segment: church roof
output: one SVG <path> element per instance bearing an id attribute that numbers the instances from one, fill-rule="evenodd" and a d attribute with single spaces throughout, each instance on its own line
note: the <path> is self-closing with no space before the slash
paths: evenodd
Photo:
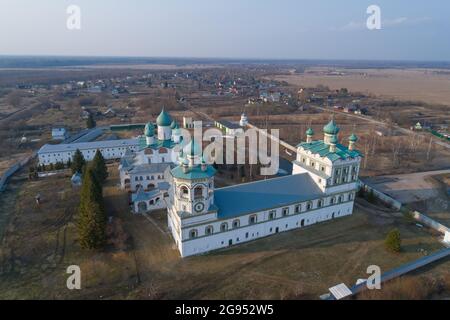
<path id="1" fill-rule="evenodd" d="M 327 125 L 325 125 L 323 129 L 324 133 L 328 134 L 332 134 L 335 135 L 340 131 L 339 127 L 336 124 L 333 118 Z"/>
<path id="2" fill-rule="evenodd" d="M 306 134 L 311 136 L 314 135 L 314 132 L 312 128 L 308 128 L 306 132 Z"/>
<path id="3" fill-rule="evenodd" d="M 163 109 L 162 110 L 160 114 L 157 118 L 157 125 L 160 126 L 170 126 L 172 122 L 172 120 L 169 114 Z"/>
<path id="4" fill-rule="evenodd" d="M 164 173 L 164 172 L 170 165 L 170 163 L 145 163 L 147 164 L 142 164 L 136 165 L 130 170 L 128 171 L 132 174 L 147 174 Z"/>
<path id="5" fill-rule="evenodd" d="M 144 132 L 145 136 L 150 137 L 154 136 L 154 134 L 155 128 L 153 124 L 149 122 L 145 126 Z"/>
<path id="6" fill-rule="evenodd" d="M 204 171 L 201 170 L 201 166 L 197 164 L 197 166 L 189 168 L 189 171 L 185 173 L 182 167 L 178 166 L 171 170 L 172 176 L 176 178 L 188 180 L 199 179 L 204 179 L 212 177 L 216 172 L 216 171 L 212 166 L 208 165 L 206 170 Z"/>
<path id="7" fill-rule="evenodd" d="M 145 137 L 141 137 L 138 139 L 139 145 L 139 149 L 141 150 L 146 148 L 150 148 L 154 150 L 156 150 L 162 147 L 170 149 L 172 149 L 178 144 L 170 140 L 155 140 L 154 144 L 148 145 L 147 144 Z"/>
<path id="8" fill-rule="evenodd" d="M 325 195 L 314 182 L 307 173 L 303 173 L 249 183 L 216 189 L 214 193 L 214 201 L 218 209 L 218 219 L 226 219 L 252 213 L 290 205 L 301 202 L 319 198 Z"/>
<path id="9" fill-rule="evenodd" d="M 352 133 L 349 138 L 348 140 L 354 142 L 356 142 L 358 140 L 357 136 L 353 133 Z"/>
<path id="10" fill-rule="evenodd" d="M 342 144 L 338 143 L 336 145 L 336 151 L 331 153 L 330 149 L 330 145 L 326 144 L 321 140 L 317 140 L 310 143 L 305 142 L 301 143 L 297 146 L 309 151 L 322 157 L 326 157 L 332 161 L 343 160 L 349 158 L 362 157 L 362 154 L 357 150 L 350 150 Z"/>

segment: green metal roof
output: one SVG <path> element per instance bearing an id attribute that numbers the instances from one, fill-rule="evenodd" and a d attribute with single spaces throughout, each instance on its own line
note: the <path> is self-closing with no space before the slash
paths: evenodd
<path id="1" fill-rule="evenodd" d="M 153 124 L 149 122 L 145 125 L 144 132 L 145 136 L 150 137 L 154 136 L 154 134 L 155 128 Z"/>
<path id="2" fill-rule="evenodd" d="M 322 157 L 326 157 L 332 161 L 343 160 L 349 158 L 362 157 L 363 155 L 357 150 L 350 150 L 345 146 L 339 143 L 336 144 L 336 152 L 330 152 L 330 146 L 326 144 L 321 140 L 317 140 L 310 143 L 304 142 L 299 144 L 298 146 L 313 153 L 313 154 L 317 154 Z"/>
<path id="3" fill-rule="evenodd" d="M 170 126 L 172 128 L 170 129 L 174 129 L 177 125 L 177 122 L 174 120 L 173 120 Z"/>
<path id="4" fill-rule="evenodd" d="M 154 144 L 150 145 L 147 145 L 145 137 L 140 137 L 138 143 L 139 141 L 139 149 L 142 150 L 146 148 L 150 148 L 156 150 L 162 147 L 171 149 L 173 148 L 178 144 L 170 140 L 156 140 Z"/>
<path id="5" fill-rule="evenodd" d="M 328 124 L 324 126 L 323 131 L 323 132 L 328 134 L 332 134 L 336 135 L 339 131 L 340 130 L 338 126 L 336 124 L 333 118 Z"/>
<path id="6" fill-rule="evenodd" d="M 170 126 L 172 122 L 172 120 L 169 114 L 163 108 L 160 114 L 157 118 L 157 125 L 160 126 Z"/>
<path id="7" fill-rule="evenodd" d="M 176 178 L 188 180 L 210 178 L 215 175 L 216 171 L 212 166 L 208 165 L 205 171 L 201 171 L 201 166 L 198 165 L 194 167 L 190 167 L 188 172 L 183 172 L 183 168 L 180 166 L 178 166 L 171 170 L 172 176 Z"/>
<path id="8" fill-rule="evenodd" d="M 312 128 L 308 128 L 306 132 L 306 136 L 307 135 L 311 136 L 314 135 L 314 132 Z"/>
<path id="9" fill-rule="evenodd" d="M 359 139 L 357 137 L 353 132 L 348 139 L 350 141 L 355 142 Z"/>
<path id="10" fill-rule="evenodd" d="M 193 139 L 183 148 L 186 154 L 192 156 L 198 156 L 202 154 L 202 148 L 200 144 Z"/>

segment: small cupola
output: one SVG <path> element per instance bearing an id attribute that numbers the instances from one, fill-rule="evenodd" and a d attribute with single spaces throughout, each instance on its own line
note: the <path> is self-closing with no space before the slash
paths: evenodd
<path id="1" fill-rule="evenodd" d="M 306 137 L 307 137 L 306 141 L 307 143 L 311 143 L 313 138 L 314 133 L 313 129 L 309 127 L 306 132 Z"/>

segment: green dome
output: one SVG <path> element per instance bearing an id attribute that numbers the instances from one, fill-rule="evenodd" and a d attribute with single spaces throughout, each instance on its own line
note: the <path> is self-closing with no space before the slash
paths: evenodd
<path id="1" fill-rule="evenodd" d="M 155 128 L 153 124 L 149 122 L 145 126 L 144 132 L 145 136 L 150 137 L 154 136 L 154 134 Z"/>
<path id="2" fill-rule="evenodd" d="M 333 119 L 326 125 L 325 125 L 323 129 L 324 133 L 332 135 L 336 135 L 339 131 L 340 130 Z"/>
<path id="3" fill-rule="evenodd" d="M 330 141 L 331 144 L 337 144 L 338 142 L 338 140 L 336 136 L 335 135 L 331 137 L 329 141 Z"/>
<path id="4" fill-rule="evenodd" d="M 157 122 L 156 120 L 158 126 L 162 126 L 166 127 L 171 125 L 172 121 L 172 120 L 169 114 L 163 109 L 162 110 L 160 114 L 157 118 Z"/>
<path id="5" fill-rule="evenodd" d="M 200 146 L 193 138 L 183 149 L 186 154 L 192 156 L 198 156 L 202 154 L 201 144 Z"/>
<path id="6" fill-rule="evenodd" d="M 352 142 L 356 142 L 358 139 L 357 137 L 353 132 L 348 139 L 348 140 Z"/>
<path id="7" fill-rule="evenodd" d="M 314 130 L 313 132 L 312 128 L 308 128 L 306 132 L 306 135 L 310 136 L 314 135 Z"/>
<path id="8" fill-rule="evenodd" d="M 170 129 L 175 129 L 176 125 L 177 127 L 177 122 L 174 120 L 173 120 L 170 126 L 172 128 Z"/>

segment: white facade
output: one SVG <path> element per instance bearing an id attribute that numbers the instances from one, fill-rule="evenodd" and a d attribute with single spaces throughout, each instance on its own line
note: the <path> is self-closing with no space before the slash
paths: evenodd
<path id="1" fill-rule="evenodd" d="M 50 164 L 55 164 L 59 162 L 67 163 L 72 158 L 78 148 L 81 151 L 85 159 L 89 161 L 93 159 L 97 150 L 99 149 L 105 159 L 119 159 L 125 154 L 127 150 L 137 151 L 139 144 L 138 139 L 121 139 L 119 140 L 98 141 L 77 143 L 52 145 L 48 144 L 42 146 L 38 153 L 39 164 L 47 165 Z"/>
<path id="2" fill-rule="evenodd" d="M 268 236 L 276 233 L 304 227 L 317 223 L 334 219 L 352 214 L 357 185 L 361 154 L 357 151 L 337 144 L 338 129 L 333 120 L 323 129 L 331 133 L 325 135 L 324 140 L 310 141 L 299 145 L 297 159 L 294 163 L 293 175 L 214 190 L 214 170 L 205 165 L 194 165 L 191 160 L 202 156 L 193 152 L 180 161 L 180 165 L 171 171 L 172 179 L 168 202 L 168 226 L 182 257 L 199 254 Z M 357 141 L 355 135 L 351 142 Z M 253 194 L 259 195 L 256 200 Z M 201 189 L 195 193 L 196 188 Z"/>

